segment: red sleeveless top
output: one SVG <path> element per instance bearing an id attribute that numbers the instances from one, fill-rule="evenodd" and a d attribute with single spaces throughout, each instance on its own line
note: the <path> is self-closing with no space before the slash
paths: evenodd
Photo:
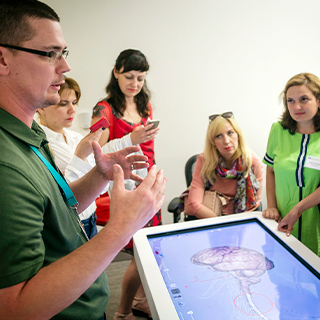
<path id="1" fill-rule="evenodd" d="M 103 101 L 98 102 L 93 111 L 94 115 L 97 117 L 106 117 L 109 121 L 110 125 L 109 129 L 110 133 L 109 137 L 109 141 L 120 138 L 130 133 L 138 126 L 143 125 L 145 126 L 148 120 L 152 120 L 152 109 L 150 103 L 148 103 L 149 114 L 148 118 L 142 118 L 140 123 L 138 124 L 131 123 L 119 117 L 115 112 L 111 106 L 107 101 L 103 100 Z M 149 166 L 150 165 L 148 170 L 155 164 L 154 153 L 154 140 L 150 140 L 140 144 L 141 149 L 144 155 L 148 157 Z"/>
<path id="2" fill-rule="evenodd" d="M 110 141 L 114 139 L 121 138 L 125 135 L 131 133 L 137 126 L 142 125 L 146 125 L 147 121 L 152 119 L 152 110 L 151 105 L 152 104 L 148 103 L 149 114 L 148 118 L 142 118 L 141 122 L 137 124 L 130 123 L 123 119 L 118 116 L 115 112 L 110 104 L 106 101 L 102 100 L 94 107 L 93 112 L 94 117 L 106 117 L 110 123 L 109 130 L 110 131 L 109 140 Z M 140 147 L 144 155 L 148 157 L 149 166 L 148 170 L 155 164 L 154 153 L 154 140 L 150 140 L 150 141 L 140 144 Z M 161 208 L 146 225 L 145 227 L 157 226 L 162 224 L 161 213 Z M 133 243 L 132 238 L 123 250 L 133 255 Z M 99 204 L 96 200 L 97 208 L 96 212 L 98 217 L 99 208 Z"/>

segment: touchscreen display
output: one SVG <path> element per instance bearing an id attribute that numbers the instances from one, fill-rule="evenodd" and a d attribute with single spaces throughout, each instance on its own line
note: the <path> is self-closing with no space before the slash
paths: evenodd
<path id="1" fill-rule="evenodd" d="M 241 319 L 285 319 L 290 320 L 297 319 L 320 319 L 320 274 L 293 252 L 290 248 L 274 235 L 257 219 L 251 219 L 246 221 L 235 222 L 148 236 L 148 240 L 173 303 L 180 319 L 184 320 Z"/>

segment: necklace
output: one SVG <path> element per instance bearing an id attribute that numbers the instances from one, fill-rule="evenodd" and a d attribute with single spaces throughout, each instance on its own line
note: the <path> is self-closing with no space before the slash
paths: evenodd
<path id="1" fill-rule="evenodd" d="M 124 115 L 127 114 L 131 120 L 129 121 L 133 124 L 139 124 L 141 122 L 141 118 L 139 114 L 138 113 L 135 119 L 134 118 L 127 109 L 126 109 L 124 113 Z"/>
<path id="2" fill-rule="evenodd" d="M 134 123 L 134 119 L 133 118 L 127 109 L 124 111 L 128 114 L 132 121 L 132 123 Z"/>

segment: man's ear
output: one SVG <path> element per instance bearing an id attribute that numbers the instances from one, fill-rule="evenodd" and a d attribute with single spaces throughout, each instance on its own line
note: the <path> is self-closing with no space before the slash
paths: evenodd
<path id="1" fill-rule="evenodd" d="M 7 58 L 10 53 L 9 54 L 8 49 L 5 48 L 0 46 L 0 75 L 8 75 L 9 73 L 9 69 L 8 58 Z"/>

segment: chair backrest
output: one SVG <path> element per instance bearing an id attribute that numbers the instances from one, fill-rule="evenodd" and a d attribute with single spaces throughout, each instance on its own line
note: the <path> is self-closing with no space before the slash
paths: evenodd
<path id="1" fill-rule="evenodd" d="M 189 187 L 191 183 L 194 169 L 195 163 L 199 155 L 197 154 L 189 158 L 185 166 L 185 175 L 187 187 Z"/>

